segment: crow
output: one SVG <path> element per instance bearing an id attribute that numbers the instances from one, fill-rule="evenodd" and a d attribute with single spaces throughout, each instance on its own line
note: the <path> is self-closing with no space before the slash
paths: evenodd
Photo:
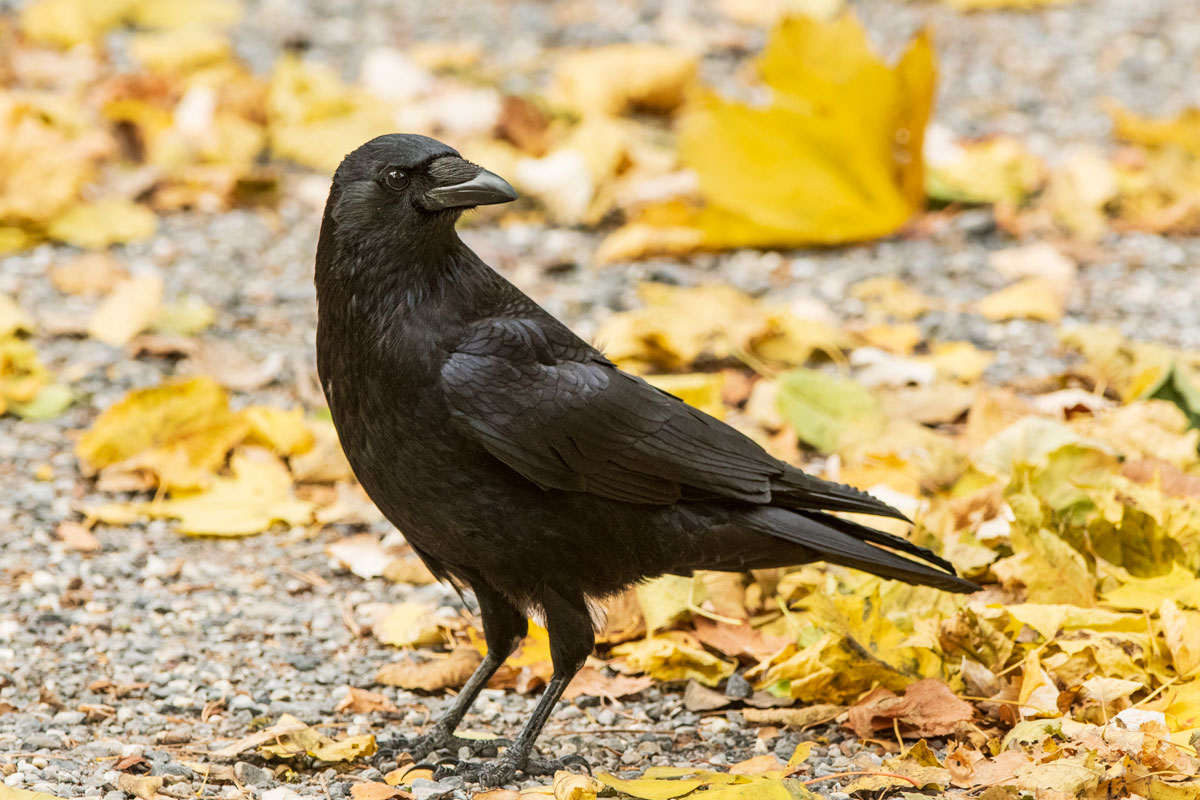
<path id="1" fill-rule="evenodd" d="M 747 571 L 823 560 L 894 579 L 955 592 L 976 591 L 947 561 L 907 541 L 827 512 L 853 512 L 905 519 L 899 511 L 859 490 L 819 479 L 776 459 L 740 432 L 618 367 L 484 263 L 456 234 L 455 224 L 465 209 L 517 199 L 511 184 L 461 157 L 455 149 L 423 135 L 393 134 L 374 138 L 345 157 L 334 175 L 320 230 L 316 261 L 318 374 L 345 454 L 363 488 L 436 576 L 475 593 L 488 652 L 445 715 L 407 747 L 414 758 L 476 742 L 454 734 L 478 693 L 526 634 L 529 615 L 545 620 L 554 672 L 523 730 L 493 761 L 455 763 L 449 770 L 487 787 L 509 783 L 516 774 L 544 774 L 562 763 L 534 755 L 533 744 L 561 694 L 594 648 L 595 602 L 651 577 L 705 570 Z"/>

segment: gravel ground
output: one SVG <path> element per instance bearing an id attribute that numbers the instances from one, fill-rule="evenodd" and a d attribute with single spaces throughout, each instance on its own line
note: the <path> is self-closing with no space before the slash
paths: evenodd
<path id="1" fill-rule="evenodd" d="M 202 757 L 211 743 L 244 736 L 255 722 L 291 713 L 308 722 L 336 720 L 334 707 L 346 685 L 366 687 L 394 651 L 348 631 L 340 609 L 364 602 L 415 599 L 443 606 L 460 602 L 449 589 L 360 580 L 331 565 L 323 547 L 345 531 L 270 534 L 239 541 L 188 540 L 158 521 L 139 529 L 98 528 L 103 550 L 90 556 L 63 549 L 53 531 L 82 505 L 101 500 L 80 477 L 68 436 L 132 387 L 152 384 L 173 373 L 174 361 L 152 357 L 133 360 L 96 341 L 42 337 L 37 345 L 52 369 L 72 377 L 81 401 L 59 419 L 37 423 L 0 422 L 0 481 L 7 501 L 0 509 L 0 701 L 17 709 L 0 714 L 0 766 L 6 784 L 68 797 L 87 795 L 122 800 L 112 765 L 118 757 L 138 752 L 171 782 L 163 791 L 174 796 L 245 796 L 234 784 L 207 784 L 183 763 Z M 958 15 L 936 5 L 870 0 L 856 5 L 879 42 L 898 45 L 922 20 L 932 20 L 943 61 L 938 120 L 961 134 L 1014 132 L 1051 159 L 1073 141 L 1106 141 L 1109 126 L 1097 100 L 1111 96 L 1140 112 L 1169 113 L 1200 102 L 1200 13 L 1191 0 L 1093 0 L 1034 14 Z M 846 320 L 862 314 L 861 304 L 846 298 L 846 286 L 872 275 L 891 275 L 958 308 L 1002 285 L 986 265 L 988 253 L 1013 243 L 995 231 L 989 212 L 972 210 L 928 238 L 888 241 L 827 251 L 779 253 L 742 252 L 597 270 L 590 265 L 596 234 L 531 226 L 489 228 L 483 215 L 465 235 L 482 256 L 587 336 L 606 315 L 634 303 L 632 287 L 647 277 L 684 284 L 718 280 L 776 299 L 816 296 Z M 271 213 L 237 211 L 218 216 L 179 215 L 166 219 L 154 241 L 116 251 L 130 270 L 161 268 L 169 296 L 198 295 L 219 310 L 209 337 L 228 340 L 254 359 L 284 353 L 278 384 L 239 401 L 294 402 L 296 387 L 310 381 L 315 317 L 311 272 L 319 214 L 312 179 L 296 174 L 289 199 Z M 547 48 L 658 36 L 665 15 L 710 24 L 714 12 L 690 2 L 479 2 L 464 0 L 353 3 L 340 0 L 265 0 L 253 6 L 237 36 L 241 53 L 264 69 L 284 43 L 305 39 L 315 53 L 352 71 L 365 45 L 470 38 L 483 40 L 501 73 L 532 62 Z M 655 763 L 730 763 L 770 749 L 787 758 L 799 734 L 761 742 L 736 712 L 701 717 L 684 709 L 678 687 L 655 687 L 617 708 L 581 702 L 558 709 L 541 741 L 544 754 L 582 753 L 596 768 L 643 768 Z M 1067 321 L 1117 323 L 1129 336 L 1200 348 L 1200 240 L 1112 234 L 1084 265 Z M 988 377 L 1000 381 L 1055 373 L 1065 364 L 1050 326 L 1032 322 L 989 323 L 977 316 L 946 311 L 921 318 L 925 332 L 939 339 L 969 339 L 1000 354 Z M 2 261 L 0 288 L 41 319 L 86 313 L 89 303 L 58 294 L 43 276 L 64 251 L 48 246 Z M 447 701 L 387 690 L 404 714 L 344 719 L 347 733 L 374 731 L 381 740 L 421 725 Z M 489 691 L 466 721 L 469 728 L 515 733 L 533 698 Z M 815 776 L 847 768 L 858 746 L 835 729 L 816 729 Z M 304 772 L 292 789 L 306 796 L 345 798 L 351 784 L 348 775 Z M 238 770 L 245 791 L 256 795 L 277 785 L 272 775 L 248 763 Z M 717 82 L 739 53 L 728 49 L 706 59 L 705 73 Z M 463 790 L 450 781 L 420 789 L 422 798 Z M 90 717 L 78 707 L 107 704 L 114 714 Z M 224 699 L 224 709 L 201 722 L 205 704 Z M 742 32 L 744 49 L 758 47 L 758 35 Z M 834 781 L 813 787 L 841 798 Z"/>

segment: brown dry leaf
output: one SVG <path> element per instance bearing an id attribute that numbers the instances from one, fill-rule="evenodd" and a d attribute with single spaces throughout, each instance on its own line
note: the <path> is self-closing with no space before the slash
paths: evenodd
<path id="1" fill-rule="evenodd" d="M 367 781 L 352 784 L 350 792 L 352 800 L 392 800 L 392 798 L 412 798 L 410 793 L 382 782 Z"/>
<path id="2" fill-rule="evenodd" d="M 165 780 L 164 776 L 135 775 L 124 771 L 118 776 L 117 788 L 143 800 L 154 800 L 159 796 L 159 791 L 163 786 Z"/>
<path id="3" fill-rule="evenodd" d="M 158 315 L 162 304 L 163 282 L 160 276 L 152 273 L 135 276 L 116 285 L 112 292 L 104 299 L 88 321 L 88 334 L 99 341 L 117 347 L 126 345 L 139 333 L 148 328 Z"/>
<path id="4" fill-rule="evenodd" d="M 231 449 L 248 432 L 248 424 L 243 417 L 230 411 L 224 391 L 212 379 L 196 378 L 131 392 L 122 400 L 104 411 L 78 441 L 76 451 L 86 469 L 93 471 L 118 466 L 125 470 L 144 470 L 154 473 L 164 486 L 186 488 L 205 485 Z"/>
<path id="5" fill-rule="evenodd" d="M 562 696 L 569 702 L 580 696 L 590 696 L 603 698 L 611 702 L 626 697 L 637 694 L 650 687 L 654 683 L 650 676 L 607 675 L 590 666 L 585 666 L 575 675 Z"/>
<path id="6" fill-rule="evenodd" d="M 897 723 L 902 734 L 915 738 L 950 735 L 962 724 L 970 721 L 973 715 L 972 706 L 954 695 L 953 691 L 941 680 L 925 679 L 909 686 L 902 697 L 881 687 L 873 691 L 849 709 L 847 723 L 860 737 L 871 738 L 876 731 L 891 730 Z"/>
<path id="7" fill-rule="evenodd" d="M 552 100 L 582 116 L 593 115 L 615 115 L 634 108 L 664 112 L 672 110 L 683 101 L 685 92 L 695 77 L 697 62 L 695 55 L 668 46 L 655 44 L 615 44 L 599 48 L 569 53 L 558 62 L 552 73 L 550 95 Z"/>
<path id="8" fill-rule="evenodd" d="M 774 754 L 768 753 L 744 760 L 731 765 L 729 769 L 729 774 L 750 776 L 765 775 L 772 775 L 777 778 L 782 776 L 785 771 L 785 765 Z"/>
<path id="9" fill-rule="evenodd" d="M 482 661 L 482 657 L 477 650 L 471 647 L 461 647 L 453 650 L 450 654 L 420 662 L 405 661 L 388 664 L 380 668 L 375 681 L 379 683 L 404 689 L 434 692 L 449 688 L 460 688 L 467 680 Z"/>
<path id="10" fill-rule="evenodd" d="M 796 729 L 802 729 L 834 720 L 846 710 L 844 706 L 820 703 L 797 708 L 746 708 L 741 712 L 748 722 L 761 725 L 781 725 Z"/>
<path id="11" fill-rule="evenodd" d="M 363 714 L 377 712 L 396 712 L 400 711 L 385 695 L 353 687 L 348 687 L 346 695 L 339 701 L 334 710 L 338 713 L 348 712 L 354 714 Z"/>
<path id="12" fill-rule="evenodd" d="M 280 353 L 269 353 L 253 359 L 232 343 L 205 339 L 189 350 L 181 371 L 190 374 L 210 376 L 227 388 L 237 391 L 252 391 L 266 386 L 275 381 L 284 365 L 285 357 Z"/>
<path id="13" fill-rule="evenodd" d="M 49 274 L 52 282 L 59 291 L 68 294 L 93 294 L 108 293 L 117 285 L 128 277 L 128 273 L 111 254 L 104 252 L 83 254 L 51 268 Z"/>
<path id="14" fill-rule="evenodd" d="M 746 656 L 757 659 L 767 658 L 791 641 L 788 637 L 768 635 L 746 623 L 734 625 L 697 616 L 693 621 L 694 635 L 704 644 L 726 655 L 735 657 Z"/>
<path id="15" fill-rule="evenodd" d="M 992 293 L 977 302 L 974 308 L 988 320 L 997 321 L 1026 318 L 1054 322 L 1061 320 L 1065 309 L 1066 295 L 1062 286 L 1051 280 L 1040 277 L 1030 277 Z"/>
<path id="16" fill-rule="evenodd" d="M 101 550 L 101 543 L 86 525 L 73 522 L 63 522 L 56 528 L 56 534 L 67 549 L 85 552 L 94 552 Z"/>

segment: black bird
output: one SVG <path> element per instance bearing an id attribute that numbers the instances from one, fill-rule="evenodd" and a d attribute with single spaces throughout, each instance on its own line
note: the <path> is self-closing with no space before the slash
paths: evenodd
<path id="1" fill-rule="evenodd" d="M 480 608 L 489 652 L 444 717 L 408 748 L 418 760 L 438 749 L 469 743 L 453 733 L 483 686 L 525 635 L 529 613 L 544 618 L 550 638 L 554 674 L 519 737 L 493 763 L 459 763 L 457 773 L 492 787 L 560 764 L 533 756 L 533 744 L 553 707 L 594 646 L 592 602 L 650 577 L 699 569 L 741 571 L 823 560 L 899 580 L 962 593 L 976 590 L 947 561 L 903 539 L 824 512 L 855 512 L 905 519 L 897 510 L 856 489 L 818 479 L 774 458 L 741 433 L 619 368 L 485 264 L 456 234 L 455 223 L 465 208 L 514 200 L 517 194 L 505 180 L 461 158 L 453 148 L 424 136 L 395 134 L 378 137 L 348 155 L 336 171 L 324 213 L 316 260 L 318 307 L 317 357 L 320 379 L 345 453 L 364 489 L 436 576 L 473 589 Z"/>

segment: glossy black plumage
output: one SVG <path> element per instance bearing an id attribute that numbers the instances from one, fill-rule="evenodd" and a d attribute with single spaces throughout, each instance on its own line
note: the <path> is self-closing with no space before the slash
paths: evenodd
<path id="1" fill-rule="evenodd" d="M 947 562 L 901 539 L 822 512 L 848 511 L 904 518 L 894 509 L 857 490 L 821 481 L 775 459 L 740 433 L 618 368 L 482 262 L 457 236 L 453 227 L 464 206 L 512 199 L 511 186 L 461 159 L 448 147 L 425 137 L 394 135 L 374 140 L 345 158 L 334 179 L 321 230 L 317 259 L 319 374 L 348 460 L 369 495 L 437 575 L 472 588 L 480 603 L 490 654 L 449 715 L 413 747 L 419 756 L 446 743 L 475 694 L 524 633 L 527 612 L 545 615 L 556 673 L 528 727 L 498 762 L 467 773 L 490 785 L 545 765 L 530 756 L 532 742 L 557 698 L 594 646 L 588 602 L 655 575 L 705 569 L 742 570 L 824 560 L 951 591 L 972 591 Z"/>

